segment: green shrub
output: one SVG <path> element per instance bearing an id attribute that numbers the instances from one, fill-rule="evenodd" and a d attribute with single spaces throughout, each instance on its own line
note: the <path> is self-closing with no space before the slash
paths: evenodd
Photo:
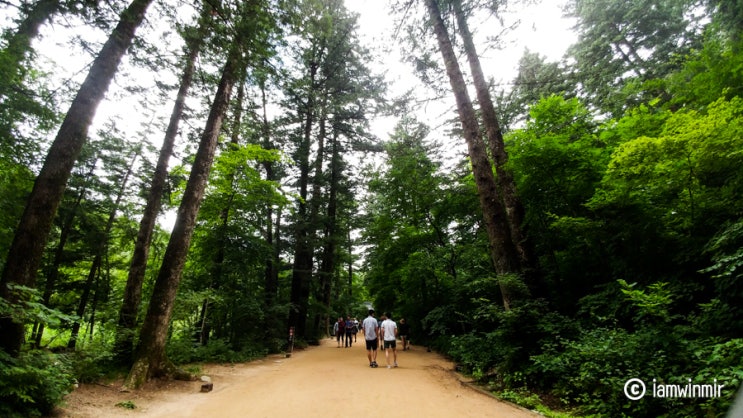
<path id="1" fill-rule="evenodd" d="M 636 334 L 631 334 L 622 329 L 595 328 L 584 332 L 579 339 L 572 341 L 562 341 L 562 351 L 550 350 L 532 357 L 533 363 L 532 372 L 539 371 L 532 378 L 554 382 L 553 393 L 566 403 L 573 405 L 581 405 L 586 412 L 610 416 L 620 415 L 624 412 L 634 416 L 652 416 L 647 407 L 656 407 L 644 401 L 630 402 L 623 393 L 624 385 L 629 378 L 639 378 L 647 381 L 648 377 L 660 375 L 656 370 L 662 370 L 663 354 L 648 347 L 644 338 Z"/>
<path id="2" fill-rule="evenodd" d="M 169 359 L 175 364 L 185 364 L 199 362 L 215 362 L 232 363 L 249 361 L 266 355 L 267 351 L 264 347 L 255 345 L 244 345 L 238 350 L 234 350 L 230 344 L 224 340 L 220 339 L 212 339 L 205 345 L 194 344 L 193 342 L 187 339 L 175 339 L 168 342 L 166 350 Z"/>
<path id="3" fill-rule="evenodd" d="M 37 417 L 49 414 L 73 388 L 74 380 L 68 366 L 62 357 L 43 351 L 38 351 L 23 352 L 18 358 L 14 358 L 0 350 L 0 416 L 11 418 L 20 417 Z"/>
<path id="4" fill-rule="evenodd" d="M 116 369 L 114 362 L 114 356 L 110 348 L 102 344 L 88 345 L 84 350 L 80 350 L 67 354 L 63 355 L 69 365 L 70 371 L 77 380 L 82 383 L 90 383 L 98 381 L 109 374 Z"/>

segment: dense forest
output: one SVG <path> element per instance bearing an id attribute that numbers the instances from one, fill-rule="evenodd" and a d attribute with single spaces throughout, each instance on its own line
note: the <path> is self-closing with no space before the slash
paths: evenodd
<path id="1" fill-rule="evenodd" d="M 313 344 L 329 334 L 333 317 L 364 316 L 368 306 L 408 319 L 413 343 L 443 353 L 498 396 L 553 416 L 723 416 L 729 410 L 743 377 L 743 274 L 743 7 L 735 0 L 568 0 L 563 12 L 575 22 L 576 41 L 558 62 L 526 50 L 510 84 L 497 83 L 480 60 L 484 52 L 497 57 L 500 39 L 481 36 L 481 27 L 501 28 L 505 14 L 517 12 L 524 2 L 464 0 L 398 0 L 380 3 L 395 24 L 394 43 L 426 91 L 394 92 L 374 61 L 381 59 L 359 34 L 358 17 L 341 0 L 153 1 L 8 0 L 0 2 L 0 270 L 0 416 L 43 416 L 80 382 L 91 382 L 114 373 L 125 375 L 124 388 L 135 389 L 155 377 L 190 378 L 183 365 L 207 361 L 244 361 L 288 349 Z M 720 396 L 630 398 L 626 383 L 631 379 L 668 384 L 725 385 Z M 428 126 L 420 116 L 433 97 L 450 107 L 440 126 Z M 397 123 L 385 136 L 373 134 L 372 124 L 382 117 Z M 65 56 L 53 58 L 43 54 L 54 43 Z"/>

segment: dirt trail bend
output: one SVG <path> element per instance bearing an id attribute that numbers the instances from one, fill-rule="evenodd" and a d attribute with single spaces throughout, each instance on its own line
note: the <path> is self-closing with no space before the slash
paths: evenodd
<path id="1" fill-rule="evenodd" d="M 334 340 L 325 340 L 318 346 L 294 352 L 290 358 L 275 356 L 245 364 L 231 366 L 219 365 L 204 366 L 203 373 L 213 380 L 213 392 L 199 393 L 202 382 L 182 382 L 153 396 L 138 397 L 137 393 L 117 394 L 118 399 L 109 399 L 108 404 L 95 406 L 95 402 L 82 402 L 72 394 L 70 402 L 61 417 L 103 417 L 107 416 L 160 417 L 372 417 L 398 416 L 408 418 L 423 417 L 474 417 L 531 418 L 539 415 L 500 401 L 462 384 L 451 363 L 437 354 L 426 352 L 425 348 L 415 347 L 408 351 L 398 351 L 398 368 L 387 369 L 383 350 L 378 352 L 378 368 L 369 368 L 363 338 L 359 334 L 358 342 L 349 348 L 338 348 Z M 138 407 L 130 411 L 114 405 L 128 399 Z"/>

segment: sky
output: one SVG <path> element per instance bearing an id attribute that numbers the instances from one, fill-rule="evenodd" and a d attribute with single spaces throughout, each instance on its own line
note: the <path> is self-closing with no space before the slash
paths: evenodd
<path id="1" fill-rule="evenodd" d="M 509 84 L 517 75 L 518 62 L 526 49 L 544 56 L 550 61 L 559 61 L 569 46 L 576 41 L 576 35 L 570 30 L 575 21 L 562 17 L 562 7 L 568 0 L 541 0 L 539 4 L 514 6 L 514 10 L 503 14 L 504 26 L 511 26 L 514 22 L 521 21 L 516 29 L 503 35 L 503 49 L 493 49 L 484 41 L 485 37 L 501 33 L 503 26 L 493 17 L 473 18 L 469 23 L 476 37 L 481 39 L 478 50 L 486 78 L 493 78 L 494 82 L 508 88 Z M 391 86 L 391 93 L 402 92 L 413 86 L 424 95 L 423 90 L 429 90 L 416 77 L 410 64 L 402 61 L 398 41 L 393 39 L 391 35 L 395 32 L 393 18 L 389 16 L 389 4 L 391 0 L 345 0 L 346 8 L 359 14 L 359 38 L 370 48 L 381 45 L 391 47 L 373 69 L 386 72 Z M 415 114 L 419 120 L 429 125 L 434 135 L 447 127 L 441 125 L 441 120 L 453 118 L 455 109 L 453 94 L 435 103 L 429 103 Z M 392 131 L 396 122 L 396 118 L 377 118 L 372 122 L 371 131 L 381 139 L 386 139 L 388 133 Z M 461 148 L 456 152 L 463 152 L 464 144 L 462 140 Z"/>

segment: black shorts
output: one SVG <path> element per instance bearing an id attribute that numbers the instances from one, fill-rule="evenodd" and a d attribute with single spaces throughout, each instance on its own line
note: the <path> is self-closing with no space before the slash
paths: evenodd
<path id="1" fill-rule="evenodd" d="M 372 340 L 366 340 L 366 349 L 369 350 L 377 350 L 378 348 L 378 340 L 376 339 Z"/>
<path id="2" fill-rule="evenodd" d="M 396 347 L 396 340 L 390 340 L 392 341 L 384 340 L 384 348 L 386 349 L 390 348 L 395 349 Z"/>

